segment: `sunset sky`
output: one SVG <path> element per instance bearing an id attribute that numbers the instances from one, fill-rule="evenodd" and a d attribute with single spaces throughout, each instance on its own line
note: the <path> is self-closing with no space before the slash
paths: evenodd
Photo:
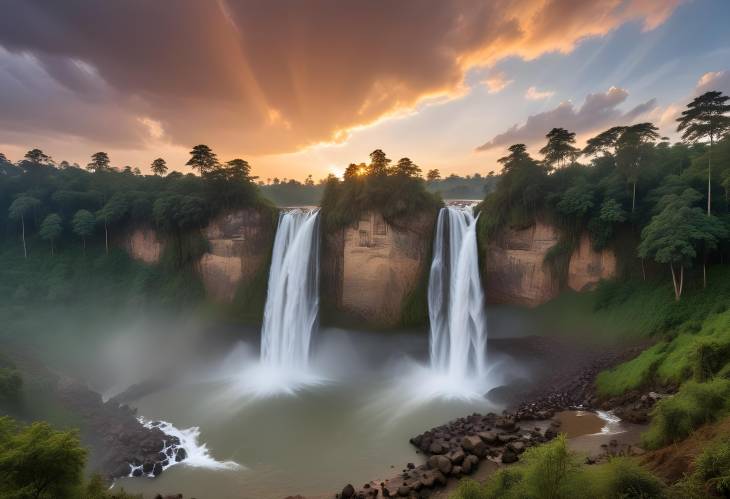
<path id="1" fill-rule="evenodd" d="M 306 0 L 0 0 L 0 152 L 16 161 L 31 147 L 39 147 L 58 161 L 65 159 L 85 165 L 93 151 L 108 151 L 114 166 L 132 165 L 148 171 L 151 160 L 162 155 L 172 169 L 185 172 L 189 149 L 198 142 L 210 145 L 223 161 L 237 156 L 248 160 L 259 178 L 319 178 L 342 171 L 348 163 L 365 161 L 369 152 L 380 147 L 393 159 L 407 155 L 424 168 L 439 168 L 443 174 L 488 173 L 510 143 L 526 142 L 535 156 L 548 129 L 557 125 L 575 131 L 580 139 L 613 125 L 651 120 L 674 139 L 674 117 L 694 94 L 711 88 L 730 93 L 730 0 Z"/>

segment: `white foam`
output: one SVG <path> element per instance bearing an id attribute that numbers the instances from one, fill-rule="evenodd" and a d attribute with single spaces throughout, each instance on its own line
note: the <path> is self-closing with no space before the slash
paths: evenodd
<path id="1" fill-rule="evenodd" d="M 151 429 L 157 427 L 165 434 L 178 438 L 180 443 L 176 444 L 166 442 L 161 452 L 167 453 L 168 449 L 172 449 L 172 456 L 168 460 L 168 464 L 162 464 L 163 471 L 175 465 L 182 465 L 197 468 L 203 468 L 217 470 L 231 470 L 242 469 L 241 465 L 233 461 L 219 461 L 211 456 L 206 444 L 200 442 L 200 428 L 196 426 L 180 430 L 171 423 L 161 420 L 147 421 L 142 417 L 138 417 L 138 421 L 146 428 Z M 185 449 L 186 458 L 177 462 L 174 457 L 176 450 L 180 448 Z M 130 477 L 134 476 L 135 470 L 142 469 L 142 465 L 136 466 L 130 464 Z M 155 477 L 150 472 L 147 477 Z"/>

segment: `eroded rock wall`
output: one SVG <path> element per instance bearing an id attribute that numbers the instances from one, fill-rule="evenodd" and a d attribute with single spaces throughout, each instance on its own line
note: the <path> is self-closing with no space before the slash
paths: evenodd
<path id="1" fill-rule="evenodd" d="M 124 240 L 124 245 L 129 255 L 133 258 L 144 262 L 150 264 L 158 263 L 160 259 L 164 247 L 163 243 L 159 237 L 157 231 L 151 228 L 134 228 Z"/>
<path id="2" fill-rule="evenodd" d="M 488 302 L 534 306 L 544 303 L 557 296 L 561 290 L 559 279 L 544 262 L 545 257 L 551 247 L 558 243 L 559 233 L 555 227 L 539 220 L 531 227 L 521 230 L 506 229 L 488 244 L 485 260 L 485 275 L 484 284 Z M 588 234 L 583 234 L 577 246 L 571 255 L 566 283 L 568 287 L 579 292 L 593 288 L 601 279 L 610 279 L 616 275 L 616 260 L 612 251 L 606 250 L 598 252 L 593 249 Z"/>
<path id="3" fill-rule="evenodd" d="M 423 273 L 428 267 L 436 213 L 427 213 L 392 224 L 387 223 L 378 212 L 365 212 L 356 223 L 325 237 L 327 261 L 322 266 L 324 287 L 329 293 L 337 293 L 331 301 L 338 311 L 363 321 L 366 325 L 380 327 L 397 326 L 400 322 L 405 299 L 420 284 Z"/>
<path id="4" fill-rule="evenodd" d="M 616 274 L 617 267 L 616 258 L 614 252 L 608 249 L 604 249 L 601 251 L 595 251 L 592 247 L 589 235 L 583 234 L 577 247 L 572 254 L 569 265 L 567 283 L 569 288 L 578 291 L 586 291 L 594 288 L 597 283 L 603 279 L 612 279 Z"/>
<path id="5" fill-rule="evenodd" d="M 268 263 L 275 230 L 275 224 L 270 213 L 256 209 L 250 208 L 226 212 L 216 217 L 201 231 L 209 242 L 209 250 L 201 257 L 198 266 L 203 283 L 209 296 L 221 302 L 232 302 L 239 285 L 251 281 L 258 272 Z"/>

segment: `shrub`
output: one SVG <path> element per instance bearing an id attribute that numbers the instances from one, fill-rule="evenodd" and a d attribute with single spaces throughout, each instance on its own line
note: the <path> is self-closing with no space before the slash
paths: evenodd
<path id="1" fill-rule="evenodd" d="M 18 399 L 20 395 L 22 387 L 22 378 L 19 372 L 15 369 L 11 367 L 0 367 L 0 400 L 10 401 L 14 401 Z"/>
<path id="2" fill-rule="evenodd" d="M 657 448 L 684 439 L 695 429 L 703 424 L 714 421 L 726 413 L 730 404 L 730 380 L 718 378 L 706 383 L 699 383 L 692 381 L 685 383 L 677 394 L 670 398 L 660 401 L 652 412 L 652 420 L 649 430 L 642 436 L 645 446 L 649 448 Z"/>
<path id="3" fill-rule="evenodd" d="M 700 382 L 705 381 L 711 378 L 716 374 L 727 364 L 730 353 L 730 342 L 713 339 L 704 339 L 697 342 L 693 357 L 693 376 L 695 380 Z"/>
<path id="4" fill-rule="evenodd" d="M 595 496 L 610 499 L 647 499 L 664 497 L 664 487 L 661 481 L 649 472 L 641 467 L 633 460 L 626 458 L 613 458 L 606 464 L 597 467 L 598 480 L 596 480 L 597 490 Z"/>
<path id="5" fill-rule="evenodd" d="M 704 483 L 706 488 L 714 492 L 723 497 L 730 497 L 730 441 L 726 440 L 722 440 L 714 443 L 704 450 L 696 460 L 694 473 L 699 480 Z"/>

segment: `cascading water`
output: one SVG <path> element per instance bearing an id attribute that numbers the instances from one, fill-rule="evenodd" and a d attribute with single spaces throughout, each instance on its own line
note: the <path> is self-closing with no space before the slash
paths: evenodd
<path id="1" fill-rule="evenodd" d="M 477 218 L 473 214 L 472 208 L 450 206 L 441 209 L 438 217 L 428 289 L 428 298 L 430 325 L 430 357 L 432 369 L 441 375 L 445 375 L 452 383 L 460 383 L 466 380 L 482 380 L 486 374 L 487 333 L 483 291 L 480 283 L 476 232 Z"/>
<path id="2" fill-rule="evenodd" d="M 300 209 L 296 209 L 280 213 L 273 251 L 263 323 L 261 345 L 261 362 L 269 367 L 291 370 L 306 370 L 308 366 L 310 341 L 318 320 L 319 300 L 319 210 L 304 211 Z"/>

